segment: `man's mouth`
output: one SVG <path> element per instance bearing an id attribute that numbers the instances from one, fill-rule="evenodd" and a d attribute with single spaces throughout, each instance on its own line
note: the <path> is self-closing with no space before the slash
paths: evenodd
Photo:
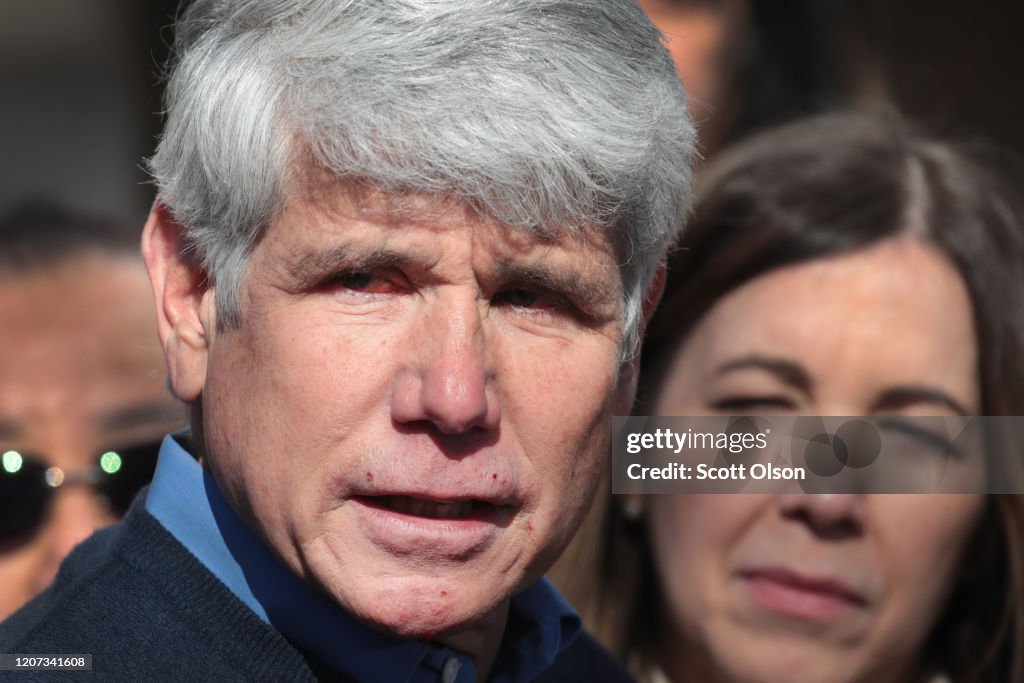
<path id="1" fill-rule="evenodd" d="M 396 556 L 434 557 L 446 561 L 456 559 L 463 560 L 488 547 L 502 530 L 509 527 L 520 506 L 509 496 L 481 494 L 445 492 L 407 491 L 399 492 L 393 491 L 364 492 L 348 497 L 355 504 L 352 508 L 363 532 L 370 541 Z"/>
<path id="2" fill-rule="evenodd" d="M 486 508 L 492 509 L 496 507 L 486 502 L 472 499 L 452 501 L 427 499 L 404 495 L 385 495 L 383 496 L 363 496 L 359 499 L 367 505 L 406 515 L 431 519 L 464 519 Z"/>

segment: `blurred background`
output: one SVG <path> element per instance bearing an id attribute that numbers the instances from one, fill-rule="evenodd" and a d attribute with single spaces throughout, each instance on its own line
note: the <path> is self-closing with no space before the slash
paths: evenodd
<path id="1" fill-rule="evenodd" d="M 700 13 L 733 13 L 716 29 L 726 31 L 728 48 L 697 68 L 714 71 L 689 78 L 716 81 L 723 101 L 710 101 L 708 110 L 694 113 L 702 122 L 705 152 L 748 131 L 849 96 L 860 103 L 891 99 L 900 109 L 942 133 L 985 138 L 1024 157 L 1024 90 L 1019 73 L 1024 63 L 1024 41 L 1017 35 L 1024 10 L 1017 0 L 994 0 L 971 4 L 949 0 L 643 0 L 650 14 L 683 14 L 700 19 Z M 0 210 L 27 196 L 49 196 L 73 210 L 142 222 L 153 195 L 140 161 L 151 153 L 160 127 L 160 66 L 166 58 L 178 0 L 1 0 L 0 5 Z M 698 49 L 705 38 L 699 20 L 672 37 Z M 745 93 L 746 107 L 729 106 L 738 93 Z"/>
<path id="2" fill-rule="evenodd" d="M 169 27 L 176 10 L 177 0 L 0 0 L 0 211 L 27 197 L 48 197 L 75 211 L 138 222 L 140 229 L 153 193 L 140 162 L 151 153 L 160 123 L 161 86 L 158 75 L 172 36 Z"/>

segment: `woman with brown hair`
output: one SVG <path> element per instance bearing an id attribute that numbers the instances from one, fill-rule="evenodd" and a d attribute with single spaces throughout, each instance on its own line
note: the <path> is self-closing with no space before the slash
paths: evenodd
<path id="1" fill-rule="evenodd" d="M 1024 415 L 1024 230 L 997 178 L 950 146 L 922 138 L 898 123 L 848 115 L 825 117 L 764 134 L 723 154 L 704 170 L 693 222 L 671 269 L 666 297 L 645 342 L 639 414 L 898 415 Z M 591 521 L 555 573 L 593 630 L 645 680 L 704 683 L 1017 683 L 1024 678 L 1024 498 L 1016 495 L 784 494 L 646 496 L 600 500 Z"/>

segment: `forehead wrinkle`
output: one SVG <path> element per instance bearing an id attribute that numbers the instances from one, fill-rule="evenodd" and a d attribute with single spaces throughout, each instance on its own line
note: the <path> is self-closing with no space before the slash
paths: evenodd
<path id="1" fill-rule="evenodd" d="M 477 214 L 472 206 L 452 195 L 415 190 L 390 189 L 382 187 L 366 179 L 336 176 L 333 172 L 309 161 L 299 165 L 299 173 L 291 179 L 286 195 L 294 199 L 297 204 L 320 220 L 371 223 L 383 228 L 396 227 L 443 228 L 453 222 L 464 221 Z"/>
<path id="2" fill-rule="evenodd" d="M 445 258 L 445 253 L 434 253 L 435 241 L 422 245 L 404 240 L 400 251 L 387 248 L 391 236 L 400 237 L 406 230 L 438 233 L 469 227 L 469 239 L 492 254 L 504 254 L 493 261 L 496 274 L 507 279 L 517 279 L 538 284 L 594 307 L 605 307 L 617 301 L 621 293 L 616 286 L 622 283 L 616 268 L 614 283 L 593 272 L 595 265 L 591 260 L 578 265 L 542 264 L 543 259 L 562 248 L 568 255 L 580 260 L 582 256 L 574 246 L 611 249 L 602 239 L 596 244 L 590 230 L 561 229 L 547 235 L 527 227 L 505 224 L 454 197 L 412 192 L 392 192 L 335 179 L 330 183 L 305 185 L 300 211 L 309 215 L 305 225 L 323 224 L 326 230 L 337 229 L 347 223 L 356 231 L 383 233 L 382 246 L 368 247 L 359 237 L 342 239 L 337 245 L 314 253 L 299 254 L 289 272 L 299 282 L 310 282 L 317 275 L 340 267 L 361 268 L 414 266 L 418 269 L 431 271 Z M 537 248 L 544 252 L 539 256 L 532 255 Z"/>

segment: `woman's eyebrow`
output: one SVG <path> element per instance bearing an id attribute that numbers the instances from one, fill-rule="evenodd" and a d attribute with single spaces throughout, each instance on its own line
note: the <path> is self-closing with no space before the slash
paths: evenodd
<path id="1" fill-rule="evenodd" d="M 941 405 L 950 409 L 959 415 L 966 416 L 971 413 L 966 408 L 944 391 L 927 387 L 905 386 L 899 386 L 886 389 L 874 403 L 873 412 L 892 410 L 923 403 Z"/>
<path id="2" fill-rule="evenodd" d="M 798 364 L 787 359 L 770 357 L 758 355 L 749 355 L 724 362 L 715 369 L 715 375 L 721 375 L 740 370 L 753 369 L 765 371 L 775 376 L 785 383 L 806 394 L 810 394 L 813 386 L 813 382 L 807 372 Z"/>

